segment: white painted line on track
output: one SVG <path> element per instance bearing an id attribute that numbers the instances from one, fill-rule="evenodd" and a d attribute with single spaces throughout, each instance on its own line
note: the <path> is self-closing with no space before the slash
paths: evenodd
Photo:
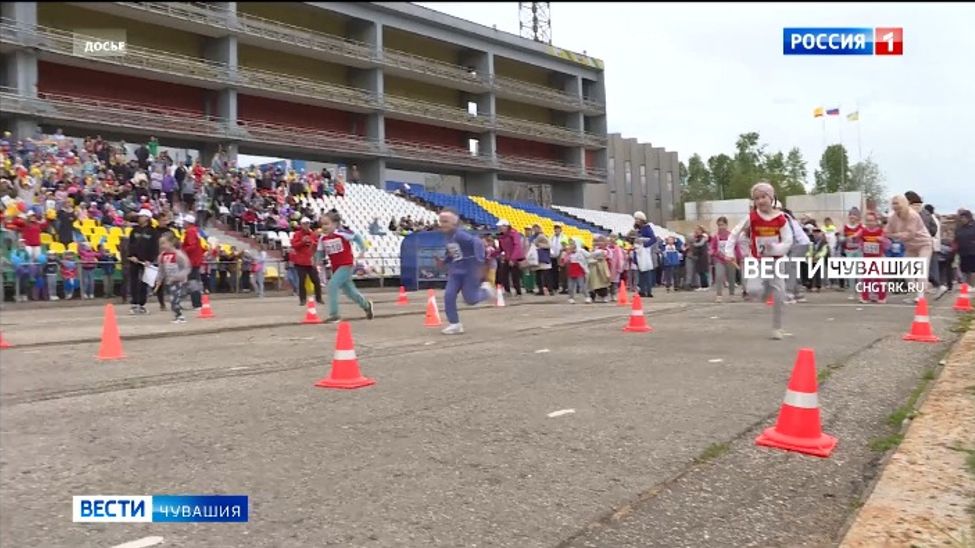
<path id="1" fill-rule="evenodd" d="M 424 346 L 430 346 L 435 344 L 435 341 L 428 341 L 424 343 Z"/>
<path id="2" fill-rule="evenodd" d="M 229 368 L 229 371 L 236 371 L 249 369 L 249 367 L 247 366 L 237 366 L 239 367 L 235 367 Z"/>
<path id="3" fill-rule="evenodd" d="M 537 354 L 548 353 L 551 351 L 547 348 L 543 348 L 543 349 L 536 350 L 534 353 Z"/>
<path id="4" fill-rule="evenodd" d="M 713 358 L 715 359 L 710 359 L 709 358 L 708 363 L 722 363 L 723 361 L 723 359 L 719 358 Z"/>
<path id="5" fill-rule="evenodd" d="M 157 545 L 163 543 L 164 539 L 162 536 L 151 536 L 140 539 L 120 544 L 111 548 L 145 548 Z"/>
<path id="6" fill-rule="evenodd" d="M 551 418 L 555 418 L 561 416 L 569 414 L 574 414 L 576 410 L 572 409 L 564 409 L 548 413 L 547 417 Z"/>
<path id="7" fill-rule="evenodd" d="M 712 316 L 708 319 L 715 320 L 720 318 L 717 316 Z"/>

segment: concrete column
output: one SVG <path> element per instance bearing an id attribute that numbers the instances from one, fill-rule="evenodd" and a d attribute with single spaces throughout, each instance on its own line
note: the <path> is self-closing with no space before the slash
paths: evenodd
<path id="1" fill-rule="evenodd" d="M 580 208 L 584 207 L 585 187 L 585 182 L 557 182 L 552 184 L 552 203 L 572 207 L 576 207 Z"/>
<path id="2" fill-rule="evenodd" d="M 214 5 L 227 11 L 227 24 L 229 28 L 237 28 L 237 2 L 213 2 Z"/>
<path id="3" fill-rule="evenodd" d="M 236 36 L 226 36 L 217 38 L 208 39 L 204 47 L 204 55 L 206 59 L 226 65 L 227 69 L 226 76 L 233 82 L 236 78 L 236 72 L 238 65 L 238 44 Z M 227 122 L 230 127 L 235 127 L 238 119 L 238 110 L 237 91 L 235 87 L 229 85 L 228 87 L 216 90 L 217 102 L 216 115 Z"/>
<path id="4" fill-rule="evenodd" d="M 500 189 L 497 174 L 496 172 L 469 172 L 465 173 L 464 188 L 465 193 L 469 195 L 478 195 L 490 199 L 494 199 L 500 195 Z"/>
<path id="5" fill-rule="evenodd" d="M 346 37 L 350 39 L 365 43 L 373 46 L 373 54 L 381 53 L 383 48 L 383 25 L 378 22 L 356 19 L 350 19 L 346 26 Z"/>
<path id="6" fill-rule="evenodd" d="M 386 161 L 383 157 L 352 162 L 357 165 L 360 177 L 360 184 L 370 184 L 380 189 L 385 188 L 386 177 Z M 351 163 L 348 170 L 351 172 Z"/>
<path id="7" fill-rule="evenodd" d="M 580 146 L 578 147 L 568 147 L 564 148 L 562 161 L 568 165 L 577 167 L 580 174 L 585 174 L 585 148 Z"/>
<path id="8" fill-rule="evenodd" d="M 17 117 L 10 120 L 10 131 L 12 132 L 14 139 L 18 140 L 32 138 L 37 138 L 42 133 L 36 119 L 25 117 Z"/>
<path id="9" fill-rule="evenodd" d="M 29 29 L 37 25 L 37 2 L 3 2 L 0 5 L 0 14 L 5 19 L 12 20 L 17 26 Z"/>
<path id="10" fill-rule="evenodd" d="M 236 164 L 238 160 L 239 148 L 237 142 L 224 142 L 220 143 L 205 143 L 198 149 L 201 151 L 200 156 L 201 164 L 209 168 L 212 162 L 213 158 L 217 151 L 219 146 L 222 146 L 224 153 L 224 157 L 227 162 L 232 162 Z"/>
<path id="11" fill-rule="evenodd" d="M 359 69 L 349 68 L 350 83 L 354 86 L 372 93 L 377 100 L 381 108 L 383 104 L 384 90 L 384 75 L 381 68 Z M 366 136 L 384 147 L 385 135 L 385 122 L 383 112 L 380 110 L 366 115 Z"/>
<path id="12" fill-rule="evenodd" d="M 38 66 L 36 52 L 29 50 L 15 50 L 4 57 L 4 85 L 13 89 L 20 95 L 30 97 L 37 97 L 38 89 Z"/>

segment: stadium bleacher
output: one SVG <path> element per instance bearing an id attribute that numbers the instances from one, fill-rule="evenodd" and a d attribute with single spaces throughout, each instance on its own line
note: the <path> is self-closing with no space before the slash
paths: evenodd
<path id="1" fill-rule="evenodd" d="M 456 211 L 464 221 L 477 225 L 494 227 L 499 219 L 490 213 L 466 195 L 454 195 L 428 191 L 415 188 L 403 188 L 406 193 L 428 204 L 432 207 L 439 207 L 450 208 Z"/>
<path id="2" fill-rule="evenodd" d="M 521 232 L 535 224 L 539 225 L 544 233 L 550 235 L 554 233 L 554 223 L 551 218 L 545 217 L 495 201 L 478 196 L 471 196 L 472 200 L 496 217 L 508 220 L 513 228 Z M 563 232 L 567 237 L 579 240 L 588 247 L 592 246 L 593 233 L 588 230 L 583 230 L 573 226 L 563 226 Z"/>
<path id="3" fill-rule="evenodd" d="M 438 217 L 435 213 L 403 198 L 382 190 L 372 185 L 347 183 L 344 197 L 328 196 L 318 199 L 304 197 L 300 198 L 301 203 L 310 205 L 319 215 L 335 208 L 342 217 L 345 225 L 362 235 L 369 245 L 363 256 L 363 261 L 376 272 L 388 276 L 398 276 L 400 272 L 400 246 L 404 236 L 388 230 L 389 219 L 393 218 L 398 222 L 400 218 L 410 216 L 416 221 L 423 223 L 433 222 Z M 285 248 L 290 246 L 290 232 L 282 231 L 276 233 L 270 232 L 266 235 L 272 244 Z M 370 235 L 369 226 L 374 218 L 378 218 L 378 223 L 385 235 Z"/>
<path id="4" fill-rule="evenodd" d="M 633 216 L 629 214 L 578 208 L 566 206 L 553 205 L 552 208 L 591 223 L 615 234 L 625 234 L 633 229 Z M 682 241 L 686 238 L 657 224 L 650 223 L 656 235 L 661 238 L 672 236 Z"/>
<path id="5" fill-rule="evenodd" d="M 598 234 L 605 234 L 610 231 L 604 228 L 577 218 L 570 217 L 556 210 L 543 207 L 533 204 L 525 202 L 498 200 L 499 203 L 513 207 L 542 217 L 546 217 L 565 226 L 571 226 Z"/>

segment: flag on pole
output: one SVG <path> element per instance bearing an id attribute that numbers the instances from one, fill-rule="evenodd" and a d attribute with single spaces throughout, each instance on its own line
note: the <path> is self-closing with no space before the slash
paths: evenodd
<path id="1" fill-rule="evenodd" d="M 816 107 L 814 110 L 814 118 L 816 118 L 824 116 L 824 108 L 822 107 Z"/>
<path id="2" fill-rule="evenodd" d="M 847 115 L 847 120 L 852 122 L 853 121 L 858 121 L 859 117 L 859 115 L 858 110 Z"/>
<path id="3" fill-rule="evenodd" d="M 839 108 L 832 108 L 834 109 L 830 109 L 826 110 L 826 114 L 830 116 L 837 116 L 841 113 L 840 112 Z"/>

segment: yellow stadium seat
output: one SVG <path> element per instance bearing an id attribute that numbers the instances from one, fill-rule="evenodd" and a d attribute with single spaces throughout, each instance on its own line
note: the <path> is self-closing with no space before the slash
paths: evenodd
<path id="1" fill-rule="evenodd" d="M 554 223 L 551 219 L 537 215 L 478 196 L 471 196 L 472 200 L 494 216 L 506 219 L 511 223 L 512 227 L 522 233 L 533 225 L 538 224 L 542 229 L 544 233 L 551 235 L 554 231 Z M 592 247 L 593 233 L 570 226 L 563 226 L 563 233 L 570 238 L 578 238 L 588 247 Z"/>
<path id="2" fill-rule="evenodd" d="M 76 229 L 79 230 L 81 230 L 83 226 L 80 220 L 76 220 L 73 224 L 72 226 Z"/>
<path id="3" fill-rule="evenodd" d="M 277 268 L 273 266 L 267 266 L 265 272 L 265 279 L 276 279 L 280 276 Z"/>
<path id="4" fill-rule="evenodd" d="M 78 252 L 78 244 L 75 242 L 70 242 L 67 246 L 67 251 L 70 251 L 76 253 Z"/>
<path id="5" fill-rule="evenodd" d="M 92 232 L 92 234 L 99 237 L 104 236 L 108 236 L 109 232 L 105 228 L 104 226 L 96 226 Z"/>
<path id="6" fill-rule="evenodd" d="M 52 242 L 48 248 L 49 253 L 65 253 L 65 246 L 59 242 Z"/>
<path id="7" fill-rule="evenodd" d="M 124 233 L 125 237 L 128 237 L 130 234 L 132 230 L 132 227 L 130 226 L 125 228 Z"/>
<path id="8" fill-rule="evenodd" d="M 220 249 L 222 252 L 229 253 L 231 252 L 231 246 L 228 244 L 222 244 L 221 246 L 220 244 Z"/>
<path id="9" fill-rule="evenodd" d="M 96 222 L 92 219 L 88 218 L 81 221 L 81 225 L 82 229 L 91 229 L 95 227 L 96 227 Z"/>
<path id="10" fill-rule="evenodd" d="M 116 226 L 112 226 L 108 231 L 108 235 L 111 237 L 112 236 L 117 236 L 119 239 L 124 234 L 121 228 Z"/>
<path id="11" fill-rule="evenodd" d="M 44 245 L 49 245 L 54 241 L 52 235 L 47 233 L 41 233 L 40 236 L 40 240 L 43 246 Z"/>
<path id="12" fill-rule="evenodd" d="M 154 228 L 158 227 L 158 222 L 156 219 L 152 219 L 151 226 Z"/>

